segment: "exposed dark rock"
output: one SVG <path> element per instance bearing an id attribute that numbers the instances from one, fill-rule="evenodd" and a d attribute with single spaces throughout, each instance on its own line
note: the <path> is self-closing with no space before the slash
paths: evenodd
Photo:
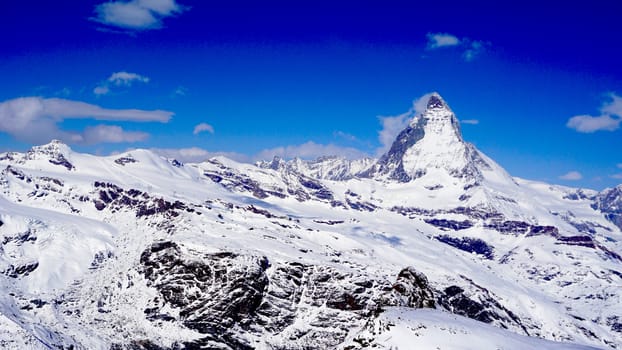
<path id="1" fill-rule="evenodd" d="M 27 242 L 34 242 L 38 239 L 37 238 L 35 234 L 32 230 L 28 229 L 28 230 L 22 233 L 20 233 L 14 236 L 5 236 L 5 237 L 2 242 L 3 245 L 8 244 L 6 243 L 12 242 L 18 245 L 21 245 Z M 1 220 L 0 222 L 0 226 L 4 225 L 3 224 Z"/>
<path id="2" fill-rule="evenodd" d="M 125 166 L 125 164 L 129 164 L 138 162 L 137 160 L 130 156 L 126 156 L 128 157 L 123 157 L 119 158 L 114 161 L 115 163 L 120 165 Z"/>
<path id="3" fill-rule="evenodd" d="M 501 233 L 507 234 L 518 235 L 526 234 L 529 230 L 531 225 L 525 222 L 519 221 L 511 221 L 513 220 L 501 221 L 493 220 L 483 226 L 486 228 L 491 229 Z"/>
<path id="4" fill-rule="evenodd" d="M 500 304 L 488 290 L 474 283 L 470 279 L 465 279 L 469 282 L 472 295 L 469 297 L 461 286 L 453 285 L 445 288 L 442 292 L 438 292 L 438 305 L 453 313 L 486 323 L 494 323 L 503 328 L 507 328 L 511 325 L 520 329 L 527 335 L 529 335 L 528 330 L 518 316 Z"/>
<path id="5" fill-rule="evenodd" d="M 503 214 L 493 211 L 487 208 L 469 207 L 457 207 L 453 209 L 446 212 L 456 214 L 461 214 L 473 219 L 487 220 L 490 219 L 501 220 L 504 218 Z"/>
<path id="6" fill-rule="evenodd" d="M 256 197 L 260 199 L 268 198 L 268 193 L 263 189 L 257 181 L 253 180 L 245 174 L 236 174 L 229 170 L 225 170 L 221 172 L 206 171 L 203 175 L 209 178 L 214 182 L 218 183 L 224 187 L 230 190 L 244 191 L 251 192 Z M 223 165 L 214 160 L 209 161 L 224 167 Z"/>
<path id="7" fill-rule="evenodd" d="M 2 176 L 11 175 L 20 180 L 25 181 L 28 183 L 32 183 L 32 178 L 27 175 L 22 171 L 9 165 L 2 172 Z"/>
<path id="8" fill-rule="evenodd" d="M 364 177 L 372 177 L 376 174 L 383 174 L 388 175 L 390 179 L 400 182 L 408 182 L 415 178 L 423 176 L 424 173 L 409 175 L 404 169 L 402 161 L 406 151 L 425 136 L 424 127 L 428 120 L 424 118 L 418 118 L 415 123 L 410 125 L 399 133 L 388 152 L 382 156 L 370 171 L 359 176 Z"/>
<path id="9" fill-rule="evenodd" d="M 593 200 L 595 196 L 587 194 L 584 190 L 580 189 L 579 189 L 574 192 L 568 194 L 563 197 L 564 199 L 573 200 L 587 200 L 585 199 Z"/>
<path id="10" fill-rule="evenodd" d="M 345 223 L 344 222 L 343 220 L 313 220 L 314 222 L 319 223 L 330 225 L 333 225 Z"/>
<path id="11" fill-rule="evenodd" d="M 425 276 L 411 267 L 401 270 L 393 284 L 385 280 L 372 279 L 360 273 L 345 273 L 332 267 L 308 265 L 297 262 L 279 263 L 271 267 L 266 258 L 224 252 L 212 254 L 190 254 L 172 241 L 162 241 L 153 244 L 140 255 L 141 270 L 150 285 L 156 289 L 159 295 L 144 312 L 147 319 L 156 322 L 180 322 L 204 335 L 201 339 L 185 344 L 191 348 L 219 348 L 250 349 L 254 347 L 240 334 L 266 331 L 277 335 L 286 331 L 291 342 L 275 349 L 306 348 L 334 348 L 345 341 L 351 330 L 359 328 L 368 318 L 380 313 L 383 306 L 434 307 L 435 303 L 434 295 Z M 308 321 L 312 328 L 307 329 L 291 328 L 300 312 L 314 307 L 318 311 Z M 162 311 L 165 304 L 179 309 L 179 320 Z"/>
<path id="12" fill-rule="evenodd" d="M 422 273 L 416 270 L 412 267 L 408 267 L 399 272 L 395 283 L 394 283 L 392 287 L 402 298 L 405 298 L 405 306 L 416 308 L 434 308 L 435 304 L 434 295 L 429 285 L 427 277 Z"/>
<path id="13" fill-rule="evenodd" d="M 346 201 L 347 205 L 351 208 L 355 210 L 372 212 L 379 208 L 375 205 L 371 203 L 367 202 L 351 201 L 351 200 L 347 198 Z"/>
<path id="14" fill-rule="evenodd" d="M 464 251 L 481 255 L 490 260 L 494 258 L 493 247 L 489 245 L 484 241 L 480 239 L 476 238 L 465 237 L 463 238 L 453 237 L 446 235 L 441 235 L 434 238 L 439 241 Z"/>
<path id="15" fill-rule="evenodd" d="M 211 340 L 217 340 L 234 348 L 249 346 L 241 339 L 236 339 L 233 330 L 237 327 L 248 330 L 253 323 L 253 319 L 260 304 L 268 284 L 268 279 L 265 272 L 269 264 L 265 257 L 245 257 L 226 252 L 205 255 L 201 260 L 188 259 L 174 242 L 160 242 L 154 244 L 142 254 L 140 259 L 145 277 L 152 286 L 156 288 L 164 301 L 175 307 L 180 308 L 180 319 L 185 326 L 206 335 Z M 160 314 L 157 310 L 161 305 L 155 302 L 151 314 Z"/>
<path id="16" fill-rule="evenodd" d="M 596 248 L 596 244 L 590 236 L 561 236 L 557 238 L 557 243 L 560 244 L 579 246 L 590 248 Z"/>
<path id="17" fill-rule="evenodd" d="M 473 226 L 472 222 L 467 220 L 461 221 L 442 219 L 430 219 L 424 221 L 431 225 L 444 229 L 456 230 L 460 230 L 467 229 Z"/>
<path id="18" fill-rule="evenodd" d="M 593 209 L 601 211 L 604 214 L 605 218 L 622 230 L 622 184 L 614 188 L 607 189 L 599 193 L 594 199 L 592 206 Z"/>
<path id="19" fill-rule="evenodd" d="M 548 235 L 548 236 L 557 237 L 559 236 L 559 231 L 556 227 L 552 226 L 546 226 L 534 225 L 530 227 L 530 230 L 527 236 Z"/>
<path id="20" fill-rule="evenodd" d="M 36 270 L 39 265 L 39 263 L 37 262 L 33 262 L 28 264 L 18 266 L 10 265 L 8 269 L 4 271 L 4 274 L 12 278 L 16 278 L 24 276 L 28 276 L 29 274 L 35 270 Z"/>

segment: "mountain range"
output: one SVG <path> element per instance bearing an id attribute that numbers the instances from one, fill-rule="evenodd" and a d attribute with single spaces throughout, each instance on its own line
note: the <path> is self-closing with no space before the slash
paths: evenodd
<path id="1" fill-rule="evenodd" d="M 0 345 L 4 349 L 409 349 L 414 348 L 469 349 L 622 349 L 622 186 L 599 191 L 566 187 L 512 177 L 502 167 L 463 139 L 458 119 L 440 95 L 432 94 L 423 113 L 410 112 L 410 121 L 382 157 L 353 160 L 327 156 L 312 161 L 275 159 L 246 165 L 220 156 L 195 165 L 165 158 L 144 149 L 104 157 L 78 153 L 57 140 L 22 153 L 0 153 Z"/>

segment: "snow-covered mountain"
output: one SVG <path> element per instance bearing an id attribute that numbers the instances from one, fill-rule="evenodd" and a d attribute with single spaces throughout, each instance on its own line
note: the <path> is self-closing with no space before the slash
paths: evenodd
<path id="1" fill-rule="evenodd" d="M 313 161 L 275 159 L 251 166 L 220 157 L 197 164 L 183 164 L 142 149 L 107 157 L 76 153 L 57 140 L 23 153 L 0 154 L 0 349 L 253 349 L 466 348 L 489 349 L 561 349 L 622 349 L 622 186 L 600 192 L 558 186 L 510 177 L 499 165 L 462 139 L 458 119 L 437 93 L 430 98 L 425 113 L 413 115 L 388 152 L 378 159 L 347 160 L 329 156 Z"/>

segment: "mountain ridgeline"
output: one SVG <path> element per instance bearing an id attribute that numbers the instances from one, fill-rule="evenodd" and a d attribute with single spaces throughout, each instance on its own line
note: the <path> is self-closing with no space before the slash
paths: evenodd
<path id="1" fill-rule="evenodd" d="M 467 341 L 482 349 L 622 349 L 622 186 L 600 192 L 559 186 L 512 177 L 498 164 L 463 139 L 457 117 L 440 95 L 432 94 L 423 113 L 408 112 L 411 119 L 382 157 L 350 160 L 329 156 L 315 160 L 279 159 L 244 165 L 221 156 L 191 165 L 143 149 L 105 157 L 77 153 L 58 140 L 23 152 L 0 153 L 0 349 L 346 349 L 463 346 Z"/>

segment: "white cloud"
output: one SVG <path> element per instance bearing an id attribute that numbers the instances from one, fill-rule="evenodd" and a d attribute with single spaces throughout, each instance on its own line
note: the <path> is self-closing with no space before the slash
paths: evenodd
<path id="1" fill-rule="evenodd" d="M 618 96 L 614 93 L 610 93 L 608 96 L 612 99 L 612 101 L 607 103 L 601 108 L 601 112 L 604 113 L 617 116 L 622 118 L 622 97 Z"/>
<path id="2" fill-rule="evenodd" d="M 460 120 L 461 124 L 468 124 L 475 125 L 479 124 L 479 120 L 475 119 L 468 119 L 464 120 Z"/>
<path id="3" fill-rule="evenodd" d="M 83 133 L 69 132 L 60 129 L 58 124 L 65 120 L 72 119 L 90 119 L 104 121 L 157 122 L 167 123 L 174 113 L 160 110 L 149 111 L 133 109 L 106 109 L 99 106 L 83 102 L 56 98 L 24 97 L 0 102 L 0 132 L 5 132 L 20 140 L 39 143 L 48 141 L 54 137 L 70 143 L 94 143 L 98 139 L 102 142 L 126 142 L 117 140 L 131 140 L 138 141 L 147 134 L 139 133 L 125 133 L 122 129 L 108 126 L 102 126 L 86 129 Z"/>
<path id="4" fill-rule="evenodd" d="M 147 83 L 151 80 L 149 77 L 144 76 L 134 73 L 123 71 L 112 73 L 110 77 L 105 81 L 101 82 L 98 86 L 94 88 L 93 93 L 98 96 L 105 95 L 111 92 L 110 86 L 124 87 L 128 87 L 132 86 L 134 82 Z"/>
<path id="5" fill-rule="evenodd" d="M 561 176 L 559 176 L 560 179 L 565 180 L 573 181 L 580 180 L 583 178 L 582 174 L 577 171 L 571 171 Z"/>
<path id="6" fill-rule="evenodd" d="M 426 109 L 429 98 L 435 93 L 427 93 L 414 101 L 411 110 L 403 114 L 397 116 L 379 117 L 382 128 L 378 133 L 378 138 L 381 146 L 376 151 L 376 155 L 379 156 L 389 150 L 393 142 L 401 131 L 406 128 L 413 117 L 423 113 Z"/>
<path id="7" fill-rule="evenodd" d="M 110 91 L 109 87 L 104 85 L 100 86 L 98 86 L 94 88 L 93 93 L 98 96 L 105 95 L 109 93 Z"/>
<path id="8" fill-rule="evenodd" d="M 194 127 L 193 134 L 194 135 L 196 135 L 202 132 L 207 131 L 212 134 L 214 133 L 214 128 L 210 124 L 204 123 L 200 123 Z"/>
<path id="9" fill-rule="evenodd" d="M 609 115 L 603 115 L 596 117 L 591 116 L 587 115 L 578 115 L 580 116 L 575 116 L 569 119 L 566 126 L 579 132 L 586 133 L 592 133 L 596 131 L 614 131 L 618 129 L 622 120 L 622 119 L 613 117 Z"/>
<path id="10" fill-rule="evenodd" d="M 431 50 L 452 47 L 460 47 L 463 51 L 462 57 L 465 61 L 470 62 L 477 58 L 490 44 L 489 42 L 474 40 L 465 37 L 461 38 L 449 33 L 426 33 L 427 41 L 426 49 Z"/>
<path id="11" fill-rule="evenodd" d="M 96 16 L 93 20 L 105 25 L 119 28 L 127 30 L 144 30 L 157 29 L 161 28 L 163 19 L 180 13 L 186 10 L 187 8 L 176 3 L 176 0 L 133 0 L 129 1 L 111 1 L 100 4 L 95 7 Z"/>
<path id="12" fill-rule="evenodd" d="M 618 168 L 622 169 L 622 163 L 620 163 L 616 165 Z"/>
<path id="13" fill-rule="evenodd" d="M 569 119 L 566 126 L 582 133 L 592 133 L 598 131 L 613 131 L 617 130 L 622 122 L 622 97 L 618 96 L 612 92 L 608 96 L 613 100 L 606 103 L 600 108 L 601 115 L 599 116 L 581 115 L 575 116 Z"/>
<path id="14" fill-rule="evenodd" d="M 427 47 L 428 49 L 432 50 L 444 47 L 458 46 L 461 42 L 459 38 L 451 34 L 445 33 L 429 33 L 426 35 L 428 40 Z"/>
<path id="15" fill-rule="evenodd" d="M 118 72 L 114 72 L 107 80 L 109 82 L 117 86 L 131 86 L 133 82 L 137 82 L 148 83 L 150 80 L 150 78 L 134 73 L 122 71 Z"/>
<path id="16" fill-rule="evenodd" d="M 82 138 L 80 143 L 88 144 L 111 143 L 132 143 L 146 140 L 149 136 L 149 134 L 142 132 L 130 132 L 124 131 L 120 126 L 104 125 L 98 125 L 94 127 L 87 127 L 81 135 Z"/>
<path id="17" fill-rule="evenodd" d="M 239 162 L 250 162 L 251 158 L 248 156 L 243 154 L 232 152 L 211 152 L 201 148 L 195 147 L 188 147 L 190 148 L 172 149 L 165 149 L 153 148 L 151 150 L 160 155 L 167 158 L 176 159 L 179 161 L 187 163 L 198 163 L 217 156 L 223 156 Z"/>
<path id="18" fill-rule="evenodd" d="M 315 159 L 322 156 L 338 156 L 350 159 L 358 159 L 367 156 L 365 153 L 355 148 L 349 147 L 343 147 L 332 144 L 324 145 L 310 141 L 300 145 L 293 145 L 263 150 L 252 158 L 256 160 L 269 160 L 276 156 L 286 159 L 297 157 L 304 159 Z"/>

